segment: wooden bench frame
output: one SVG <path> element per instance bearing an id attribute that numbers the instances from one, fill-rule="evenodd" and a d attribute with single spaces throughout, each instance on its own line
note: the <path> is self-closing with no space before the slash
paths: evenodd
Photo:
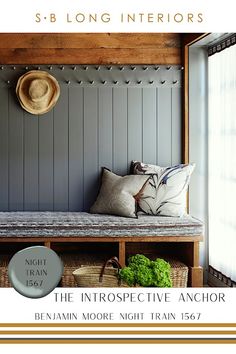
<path id="1" fill-rule="evenodd" d="M 60 244 L 61 243 L 89 243 L 93 242 L 104 243 L 118 243 L 119 255 L 119 260 L 122 266 L 125 266 L 126 256 L 126 243 L 148 243 L 152 242 L 157 244 L 160 243 L 182 243 L 184 246 L 184 254 L 182 255 L 186 264 L 189 268 L 189 273 L 188 286 L 193 287 L 203 287 L 203 271 L 199 264 L 199 242 L 203 240 L 202 235 L 196 235 L 194 236 L 165 236 L 127 237 L 77 237 L 54 237 L 16 237 L 8 239 L 6 238 L 0 238 L 0 243 L 29 243 L 33 244 L 42 243 L 47 247 L 52 248 L 52 243 Z"/>

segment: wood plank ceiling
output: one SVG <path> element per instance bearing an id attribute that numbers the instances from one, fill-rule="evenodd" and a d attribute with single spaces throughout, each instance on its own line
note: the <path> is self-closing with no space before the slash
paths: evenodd
<path id="1" fill-rule="evenodd" d="M 70 34 L 66 33 L 45 34 L 15 33 L 4 33 L 0 35 L 0 60 L 2 65 L 7 64 L 105 64 L 181 64 L 181 35 L 177 33 L 77 33 Z"/>

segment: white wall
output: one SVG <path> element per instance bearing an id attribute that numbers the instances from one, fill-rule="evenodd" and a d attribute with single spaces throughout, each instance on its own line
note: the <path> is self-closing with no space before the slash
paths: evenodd
<path id="1" fill-rule="evenodd" d="M 200 262 L 205 271 L 205 277 L 208 264 L 208 258 L 207 207 L 208 200 L 207 179 L 207 160 L 208 156 L 207 147 L 207 113 L 208 109 L 207 104 L 207 78 L 208 74 L 207 69 L 207 51 L 202 47 L 193 46 L 189 50 L 189 120 L 190 128 L 189 132 L 190 150 L 190 162 L 196 162 L 196 168 L 192 176 L 190 188 L 190 213 L 204 222 L 205 226 L 204 242 L 200 245 Z"/>

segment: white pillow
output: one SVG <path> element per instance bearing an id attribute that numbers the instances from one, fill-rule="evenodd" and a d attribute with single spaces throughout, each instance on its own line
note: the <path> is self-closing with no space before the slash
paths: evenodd
<path id="1" fill-rule="evenodd" d="M 137 175 L 128 175 L 123 177 L 119 176 L 104 168 L 103 170 L 101 187 L 97 198 L 90 210 L 91 213 L 108 214 L 112 214 L 116 215 L 137 218 L 137 204 L 135 198 L 146 182 L 151 176 Z"/>
<path id="2" fill-rule="evenodd" d="M 186 214 L 186 195 L 191 175 L 195 167 L 195 164 L 181 164 L 170 167 L 164 167 L 142 163 L 142 162 L 133 161 L 131 165 L 131 173 L 143 175 L 151 175 L 144 188 L 142 193 L 137 201 L 140 208 L 146 214 L 166 216 L 180 217 Z"/>

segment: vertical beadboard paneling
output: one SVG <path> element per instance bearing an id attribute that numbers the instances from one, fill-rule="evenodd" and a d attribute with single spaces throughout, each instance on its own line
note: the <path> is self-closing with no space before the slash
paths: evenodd
<path id="1" fill-rule="evenodd" d="M 142 124 L 142 105 L 143 107 L 142 100 L 142 89 L 137 88 L 128 89 L 128 137 L 127 142 L 128 140 L 128 171 L 130 166 L 130 161 L 134 160 L 141 161 L 142 159 L 142 149 L 143 145 L 142 132 L 143 127 Z"/>
<path id="2" fill-rule="evenodd" d="M 143 158 L 142 160 L 146 163 L 156 164 L 157 150 L 157 115 L 156 88 L 144 88 L 143 91 Z"/>
<path id="3" fill-rule="evenodd" d="M 61 211 L 68 211 L 68 86 L 61 86 L 61 92 L 59 100 L 56 105 L 54 109 L 54 210 Z"/>
<path id="4" fill-rule="evenodd" d="M 172 162 L 171 160 L 172 165 L 174 165 L 180 163 L 181 159 L 181 144 L 182 138 L 181 129 L 182 125 L 181 114 L 181 89 L 179 88 L 172 88 L 172 100 L 171 104 L 172 108 L 172 134 L 171 138 L 172 142 Z"/>
<path id="5" fill-rule="evenodd" d="M 171 88 L 165 88 L 158 90 L 158 131 L 157 142 L 158 146 L 157 151 L 158 151 L 157 160 L 158 165 L 163 166 L 167 166 L 171 165 L 172 157 L 172 143 L 171 139 L 172 135 L 172 106 L 171 108 L 172 97 Z"/>
<path id="6" fill-rule="evenodd" d="M 39 182 L 38 177 L 38 116 L 30 114 L 31 113 L 24 112 L 23 122 L 24 130 L 24 210 L 39 210 L 39 206 L 38 204 L 39 200 L 38 195 Z"/>
<path id="7" fill-rule="evenodd" d="M 8 210 L 8 89 L 4 87 L 0 87 L 0 210 Z"/>
<path id="8" fill-rule="evenodd" d="M 114 171 L 118 174 L 126 174 L 127 172 L 128 161 L 127 154 L 127 89 L 121 88 L 113 88 L 113 167 Z"/>
<path id="9" fill-rule="evenodd" d="M 99 167 L 106 167 L 112 170 L 112 158 L 113 154 L 112 139 L 112 128 L 113 130 L 112 121 L 112 88 L 100 88 L 98 93 L 99 97 L 98 96 L 99 101 L 98 106 L 99 106 L 98 127 L 99 151 Z"/>
<path id="10" fill-rule="evenodd" d="M 15 93 L 14 89 L 10 89 L 9 92 L 9 156 L 8 154 L 9 160 L 9 211 L 24 210 L 24 170 L 23 131 L 23 111 L 16 100 Z"/>
<path id="11" fill-rule="evenodd" d="M 99 173 L 98 164 L 98 97 L 96 88 L 85 88 L 84 91 L 84 177 L 85 175 L 84 184 L 84 209 L 88 211 L 96 197 L 98 189 L 98 171 Z"/>
<path id="12" fill-rule="evenodd" d="M 71 87 L 69 91 L 69 210 L 74 211 L 83 210 L 83 196 L 84 180 L 83 167 L 84 161 L 83 157 L 84 151 L 83 147 L 84 143 L 83 134 L 83 114 L 84 110 L 83 101 L 83 88 L 77 87 Z"/>
<path id="13" fill-rule="evenodd" d="M 165 166 L 181 162 L 181 86 L 172 83 L 181 72 L 176 69 L 168 70 L 164 67 L 159 70 L 137 68 L 133 70 L 129 67 L 114 67 L 110 70 L 101 66 L 99 71 L 92 67 L 79 67 L 75 70 L 71 67 L 60 68 L 55 66 L 50 71 L 59 81 L 61 89 L 60 97 L 54 109 L 44 115 L 36 116 L 29 114 L 21 108 L 15 94 L 14 81 L 26 68 L 14 70 L 9 66 L 0 71 L 0 210 L 46 210 L 77 211 L 88 210 L 97 196 L 101 166 L 107 167 L 121 175 L 127 174 L 132 159 Z M 166 78 L 165 84 L 160 84 L 158 76 Z M 153 81 L 149 81 L 154 73 L 157 78 Z M 90 78 L 94 75 L 94 81 Z"/>
<path id="14" fill-rule="evenodd" d="M 39 117 L 39 179 L 39 210 L 45 211 L 52 211 L 54 207 L 53 185 L 54 183 L 54 136 L 53 132 L 54 122 L 54 112 L 52 109 L 51 111 L 42 116 Z"/>

